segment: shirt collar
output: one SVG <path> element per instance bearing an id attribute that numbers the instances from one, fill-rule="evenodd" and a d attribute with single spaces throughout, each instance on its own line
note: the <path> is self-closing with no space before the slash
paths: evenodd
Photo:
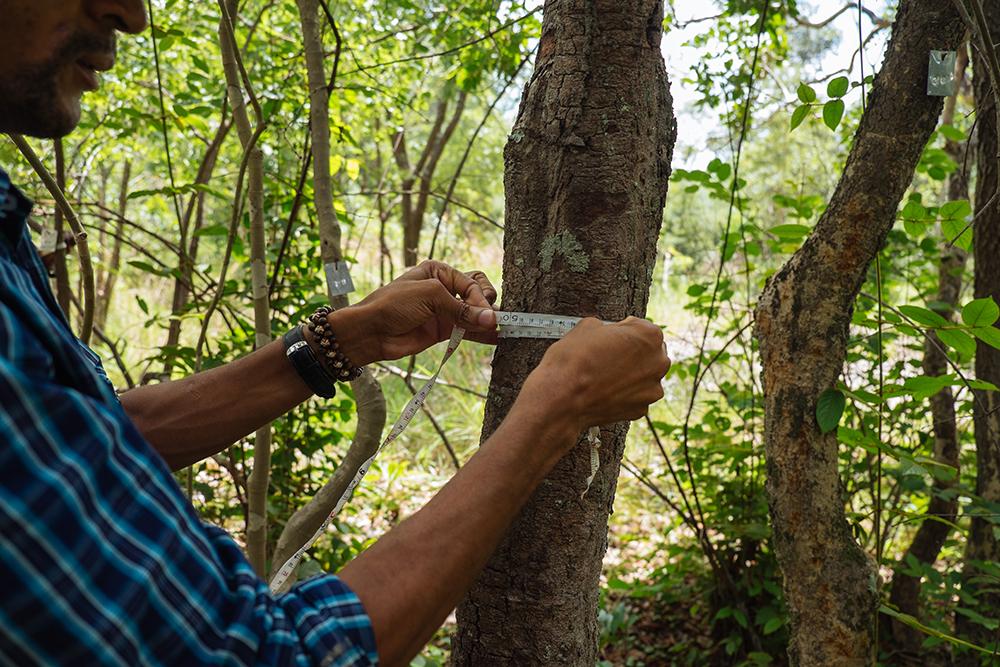
<path id="1" fill-rule="evenodd" d="M 8 174 L 0 167 L 0 238 L 5 237 L 15 247 L 23 237 L 27 219 L 34 204 L 26 197 L 12 184 Z"/>

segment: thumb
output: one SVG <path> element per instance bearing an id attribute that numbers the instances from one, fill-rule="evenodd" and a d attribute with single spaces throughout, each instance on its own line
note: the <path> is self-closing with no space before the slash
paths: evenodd
<path id="1" fill-rule="evenodd" d="M 471 305 L 463 300 L 452 299 L 455 305 L 455 321 L 457 326 L 473 331 L 491 331 L 495 329 L 497 325 L 496 314 L 491 308 L 484 308 Z"/>

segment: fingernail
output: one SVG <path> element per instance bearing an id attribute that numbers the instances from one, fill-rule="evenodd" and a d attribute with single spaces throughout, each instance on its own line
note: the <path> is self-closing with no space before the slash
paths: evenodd
<path id="1" fill-rule="evenodd" d="M 483 327 L 493 327 L 496 323 L 496 317 L 494 312 L 487 309 L 480 310 L 478 317 L 478 324 Z"/>

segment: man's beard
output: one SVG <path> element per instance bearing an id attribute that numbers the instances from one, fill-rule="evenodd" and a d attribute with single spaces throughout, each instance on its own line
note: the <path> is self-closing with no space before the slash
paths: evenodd
<path id="1" fill-rule="evenodd" d="M 59 74 L 86 54 L 99 53 L 115 53 L 116 41 L 114 33 L 104 37 L 78 31 L 69 37 L 53 56 L 45 62 L 23 67 L 10 77 L 0 79 L 0 131 L 14 132 L 41 138 L 57 138 L 69 134 L 79 122 L 80 113 L 78 104 L 66 105 L 59 90 Z"/>

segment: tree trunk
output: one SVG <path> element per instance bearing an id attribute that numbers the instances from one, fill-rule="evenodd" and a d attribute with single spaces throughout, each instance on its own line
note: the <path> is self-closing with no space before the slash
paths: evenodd
<path id="1" fill-rule="evenodd" d="M 973 80 L 977 113 L 978 136 L 977 147 L 976 219 L 974 230 L 975 298 L 991 297 L 1000 303 L 1000 209 L 995 199 L 998 186 L 998 146 L 995 92 L 992 88 L 987 64 L 981 49 L 976 49 L 973 60 Z M 1000 542 L 997 538 L 997 518 L 973 514 L 966 550 L 962 581 L 963 591 L 976 599 L 975 611 L 988 618 L 1000 619 L 1000 583 L 978 566 L 977 562 L 1000 563 Z M 977 390 L 974 411 L 974 426 L 976 445 L 976 495 L 984 503 L 1000 503 L 1000 396 L 995 392 Z M 977 379 L 1000 384 L 1000 350 L 977 341 L 975 368 Z M 956 631 L 981 646 L 998 641 L 996 633 L 960 614 L 956 614 Z M 989 26 L 989 42 L 995 44 L 1000 40 L 1000 0 L 984 0 L 984 10 Z M 970 657 L 965 664 L 978 665 L 979 659 Z M 963 601 L 959 606 L 971 606 Z"/>
<path id="2" fill-rule="evenodd" d="M 819 394 L 834 386 L 843 368 L 852 308 L 870 266 L 895 221 L 896 210 L 941 111 L 942 100 L 926 94 L 929 49 L 957 49 L 964 27 L 953 5 L 932 0 L 902 0 L 882 71 L 876 78 L 843 175 L 829 205 L 807 241 L 766 285 L 757 308 L 757 335 L 761 347 L 765 400 L 765 444 L 768 463 L 768 487 L 776 554 L 784 576 L 784 590 L 791 620 L 790 663 L 803 666 L 864 665 L 872 661 L 872 634 L 879 597 L 876 565 L 853 539 L 846 520 L 838 473 L 838 445 L 835 433 L 821 434 L 814 415 Z"/>
<path id="3" fill-rule="evenodd" d="M 950 533 L 958 510 L 958 501 L 951 491 L 957 482 L 960 462 L 954 395 L 950 387 L 945 388 L 930 398 L 934 440 L 933 457 L 935 461 L 954 470 L 955 476 L 946 480 L 936 475 L 931 490 L 931 498 L 926 514 L 909 547 L 897 565 L 892 580 L 889 601 L 903 613 L 920 619 L 920 592 L 921 578 L 904 573 L 911 557 L 923 565 L 933 565 Z M 968 253 L 946 239 L 942 246 L 938 269 L 938 290 L 935 301 L 943 306 L 938 312 L 948 320 L 953 320 L 962 287 L 962 276 Z M 969 144 L 947 141 L 946 151 L 959 167 L 950 176 L 945 193 L 946 201 L 965 200 L 969 198 L 968 175 L 962 167 L 962 155 Z M 919 663 L 923 658 L 922 642 L 927 635 L 894 619 L 891 624 L 892 637 L 899 649 Z M 931 330 L 924 344 L 923 373 L 928 376 L 940 376 L 950 372 L 945 347 Z M 957 93 L 946 101 L 941 123 L 953 124 L 957 100 L 968 64 L 968 48 L 964 45 L 959 51 L 956 66 Z"/>
<path id="4" fill-rule="evenodd" d="M 179 344 L 183 321 L 181 317 L 190 297 L 190 288 L 194 279 L 194 269 L 198 255 L 200 237 L 198 233 L 202 226 L 204 215 L 205 191 L 199 190 L 191 195 L 184 216 L 181 221 L 178 262 L 179 276 L 174 281 L 171 311 L 167 337 L 164 347 L 168 348 L 168 356 L 164 363 L 162 374 L 164 381 L 170 379 L 174 363 L 172 351 Z M 195 180 L 196 184 L 208 184 L 212 179 L 220 150 L 232 126 L 226 117 L 226 105 L 223 104 L 222 118 L 216 132 L 203 157 Z"/>
<path id="5" fill-rule="evenodd" d="M 95 326 L 100 329 L 106 329 L 107 316 L 120 269 L 122 240 L 124 233 L 124 222 L 128 206 L 129 182 L 131 174 L 131 162 L 127 159 L 123 166 L 119 195 L 116 224 L 114 237 L 111 242 L 112 247 L 105 272 L 104 281 L 98 280 L 97 301 L 95 305 Z"/>
<path id="6" fill-rule="evenodd" d="M 364 462 L 377 452 L 386 418 L 385 398 L 376 379 L 368 370 L 351 384 L 355 397 L 358 419 L 355 435 L 349 449 L 332 477 L 309 502 L 290 517 L 281 533 L 276 546 L 270 576 L 274 577 L 285 562 L 316 532 L 333 509 Z M 300 14 L 310 95 L 310 129 L 313 152 L 314 195 L 321 245 L 321 256 L 324 266 L 334 265 L 344 261 L 341 243 L 341 230 L 333 206 L 332 183 L 330 170 L 329 89 L 323 68 L 323 48 L 319 23 L 319 0 L 296 0 Z M 349 306 L 348 294 L 334 294 L 334 286 L 328 272 L 328 290 L 331 306 L 336 309 Z M 291 578 L 285 584 L 285 589 L 294 582 Z"/>
<path id="7" fill-rule="evenodd" d="M 56 249 L 53 254 L 53 270 L 55 277 L 56 295 L 57 301 L 68 321 L 72 321 L 72 315 L 70 311 L 70 290 L 66 248 L 58 249 L 59 246 L 64 244 L 64 214 L 58 205 L 55 209 L 54 220 L 56 244 Z M 55 166 L 55 176 L 57 185 L 62 192 L 66 194 L 65 162 L 63 141 L 61 138 L 54 140 Z"/>
<path id="8" fill-rule="evenodd" d="M 242 81 L 235 35 L 237 4 L 234 0 L 226 0 L 219 6 L 224 9 L 219 31 L 223 64 L 229 99 L 237 132 L 244 151 L 249 151 L 248 172 L 248 195 L 250 226 L 251 276 L 254 310 L 255 348 L 260 349 L 271 343 L 270 310 L 266 264 L 266 238 L 263 189 L 264 157 L 261 147 L 255 143 L 255 132 L 259 127 L 252 127 L 243 94 L 252 96 L 252 91 L 243 88 L 250 83 Z M 271 424 L 267 423 L 256 430 L 254 444 L 253 468 L 247 482 L 248 515 L 246 533 L 248 559 L 260 577 L 267 574 L 267 499 L 270 477 L 271 437 Z M 257 123 L 263 122 L 257 109 Z"/>
<path id="9" fill-rule="evenodd" d="M 527 86 L 505 152 L 506 216 L 503 309 L 596 316 L 609 320 L 645 314 L 676 131 L 660 44 L 663 0 L 550 0 L 545 3 L 543 26 L 534 75 Z M 565 457 L 533 496 L 458 611 L 458 628 L 453 647 L 454 665 L 592 665 L 596 663 L 598 582 L 607 541 L 607 529 L 628 423 L 603 427 L 600 471 L 584 496 L 590 466 L 588 448 L 581 446 Z M 528 373 L 538 364 L 547 346 L 542 340 L 502 340 L 495 357 L 482 437 L 489 438 L 507 413 Z"/>
<path id="10" fill-rule="evenodd" d="M 405 130 L 401 130 L 393 136 L 393 152 L 397 165 L 403 174 L 401 185 L 401 195 L 404 267 L 413 267 L 420 261 L 419 244 L 433 179 L 439 162 L 461 119 L 467 98 L 467 92 L 463 90 L 456 95 L 455 105 L 448 123 L 444 123 L 449 106 L 448 91 L 443 91 L 436 103 L 435 119 L 416 166 L 410 166 Z"/>

